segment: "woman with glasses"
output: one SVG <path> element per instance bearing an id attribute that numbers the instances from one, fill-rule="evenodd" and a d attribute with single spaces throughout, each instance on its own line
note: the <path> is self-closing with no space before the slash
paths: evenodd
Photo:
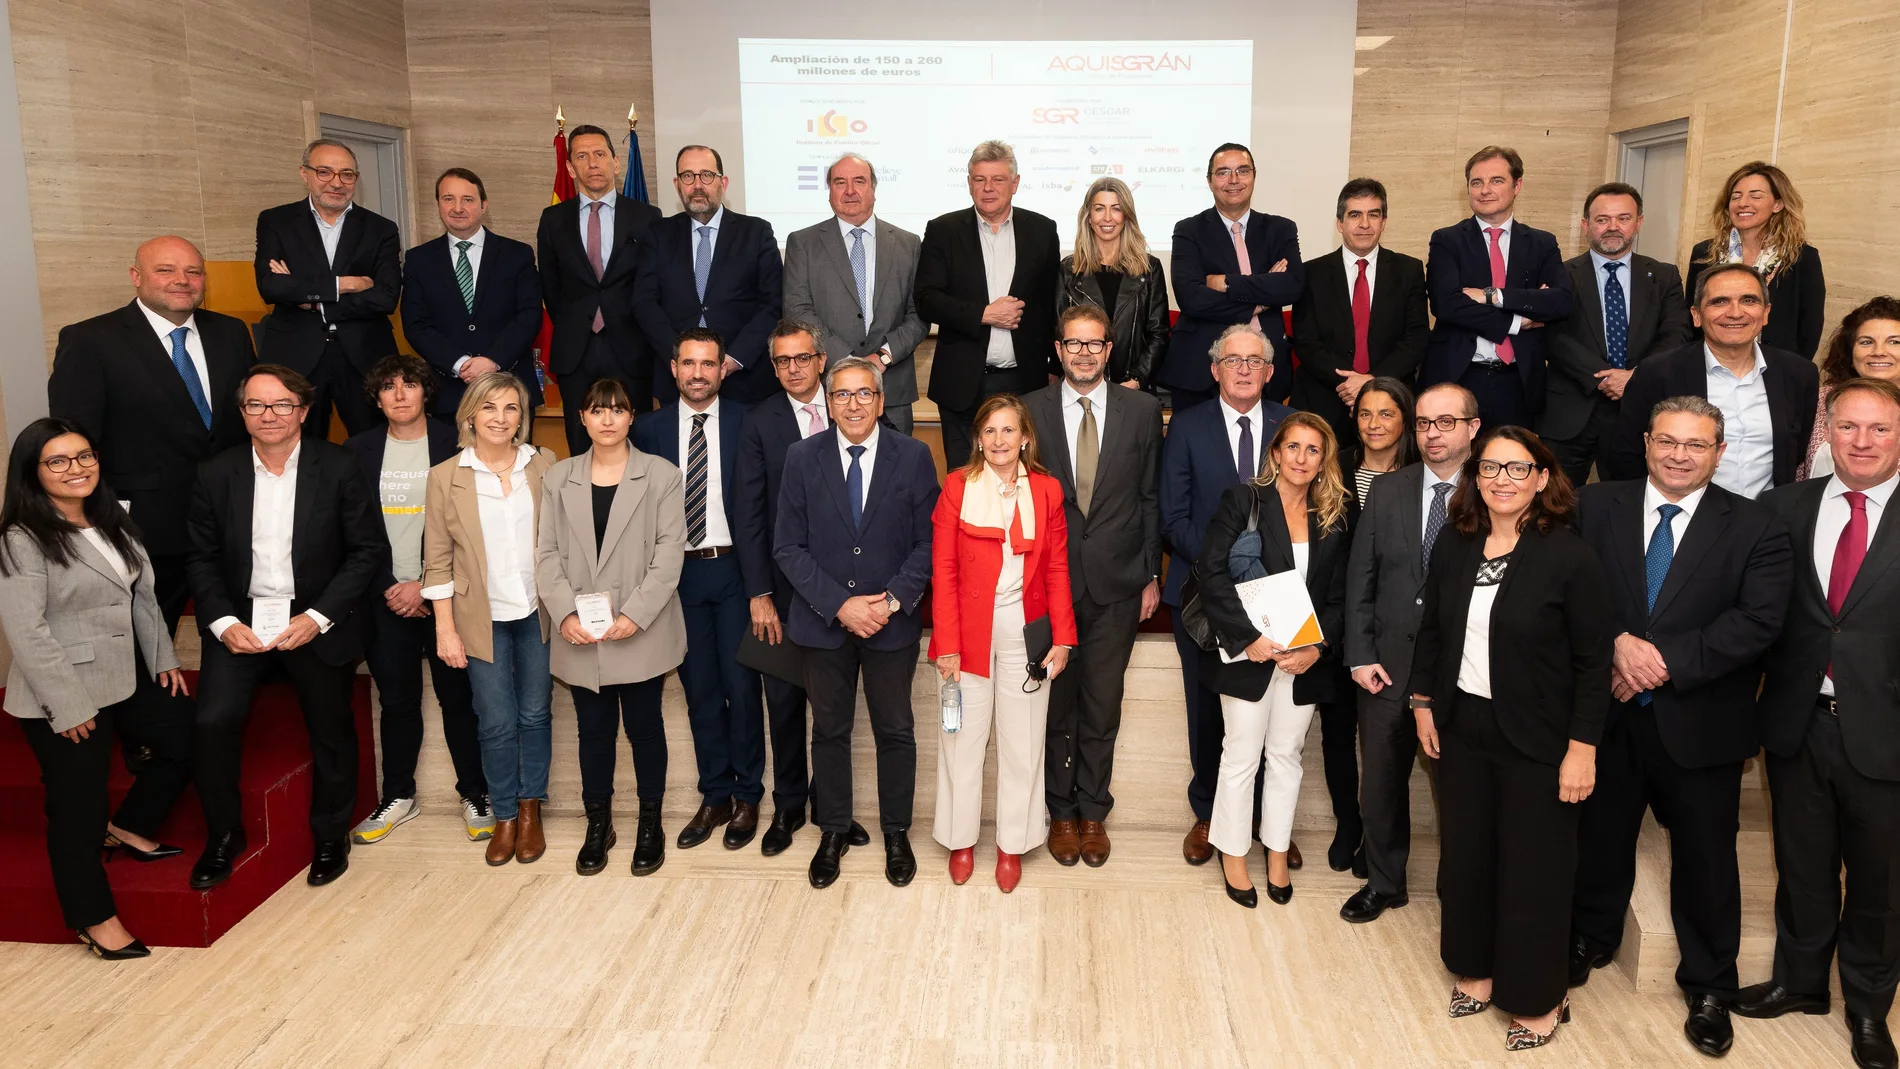
<path id="1" fill-rule="evenodd" d="M 934 839 L 950 850 L 949 875 L 958 886 L 970 879 L 981 818 L 985 757 L 993 723 L 997 740 L 996 881 L 1003 893 L 1015 890 L 1021 875 L 1021 855 L 1046 841 L 1048 820 L 1044 776 L 1044 751 L 1049 689 L 1044 683 L 1060 675 L 1077 640 L 1069 578 L 1064 496 L 1059 482 L 1040 464 L 1031 414 L 1017 397 L 1004 393 L 985 400 L 974 418 L 978 446 L 970 461 L 947 480 L 933 514 L 932 637 L 928 654 L 944 680 L 961 688 L 961 724 L 940 736 Z M 1028 647 L 1030 624 L 1051 643 L 1047 653 L 1031 664 Z"/>
<path id="2" fill-rule="evenodd" d="M 555 458 L 551 452 L 528 444 L 532 407 L 526 388 L 512 373 L 492 372 L 474 379 L 456 408 L 460 453 L 430 470 L 426 492 L 423 597 L 434 602 L 438 657 L 452 667 L 468 669 L 483 765 L 496 827 L 484 855 L 489 865 L 537 861 L 546 848 L 540 808 L 546 797 L 551 753 L 551 688 L 548 616 L 538 609 L 535 551 L 543 481 Z"/>
<path id="3" fill-rule="evenodd" d="M 1410 697 L 1421 743 L 1429 756 L 1440 759 L 1441 854 L 1438 878 L 1442 909 L 1441 959 L 1456 978 L 1448 1010 L 1453 1018 L 1479 1013 L 1493 1004 L 1513 1017 L 1505 1038 L 1508 1051 L 1542 1046 L 1569 1017 L 1567 963 L 1580 805 L 1595 787 L 1595 752 L 1609 707 L 1612 636 L 1605 577 L 1595 554 L 1570 526 L 1576 495 L 1549 448 L 1524 427 L 1508 426 L 1487 432 L 1466 467 L 1448 508 L 1448 522 L 1431 556 Z"/>
<path id="4" fill-rule="evenodd" d="M 1088 189 L 1078 215 L 1074 253 L 1060 263 L 1056 315 L 1071 306 L 1086 304 L 1101 308 L 1111 321 L 1108 379 L 1130 388 L 1150 389 L 1150 378 L 1165 352 L 1169 335 L 1169 306 L 1165 280 L 1159 259 L 1150 253 L 1136 216 L 1131 190 L 1119 178 L 1107 177 L 1096 180 Z"/>
<path id="5" fill-rule="evenodd" d="M 1267 764 L 1260 799 L 1259 838 L 1265 848 L 1268 896 L 1281 905 L 1292 896 L 1288 850 L 1301 781 L 1304 741 L 1317 703 L 1339 699 L 1336 644 L 1343 632 L 1350 499 L 1338 467 L 1337 445 L 1329 425 L 1314 413 L 1294 412 L 1280 423 L 1267 449 L 1263 475 L 1227 490 L 1211 522 L 1195 572 L 1200 579 L 1202 600 L 1218 646 L 1201 654 L 1203 684 L 1219 695 L 1225 728 L 1208 841 L 1220 853 L 1227 896 L 1249 909 L 1258 903 L 1246 865 L 1253 838 L 1254 784 L 1263 753 Z M 1300 573 L 1317 615 L 1322 641 L 1289 649 L 1273 640 L 1242 605 L 1236 584 L 1292 570 Z"/>
<path id="6" fill-rule="evenodd" d="M 1827 447 L 1829 428 L 1826 412 L 1828 397 L 1836 385 L 1856 377 L 1875 378 L 1900 383 L 1900 301 L 1890 296 L 1877 296 L 1846 314 L 1832 340 L 1822 364 L 1823 387 L 1820 394 L 1806 459 L 1797 467 L 1796 480 L 1833 475 L 1832 453 Z"/>
<path id="7" fill-rule="evenodd" d="M 1808 361 L 1816 357 L 1824 327 L 1826 286 L 1819 252 L 1806 242 L 1802 200 L 1784 171 L 1770 163 L 1757 161 L 1743 165 L 1729 176 L 1711 210 L 1708 225 L 1714 234 L 1693 247 L 1684 292 L 1692 308 L 1696 305 L 1699 277 L 1712 265 L 1740 262 L 1754 269 L 1765 282 L 1773 313 L 1760 335 L 1759 344 L 1797 354 Z"/>
<path id="8" fill-rule="evenodd" d="M 139 862 L 156 861 L 182 852 L 154 838 L 189 779 L 193 706 L 178 699 L 187 688 L 156 597 L 152 568 L 137 529 L 112 493 L 101 486 L 98 456 L 77 424 L 46 417 L 27 426 L 13 444 L 0 520 L 0 623 L 13 655 L 6 684 L 5 711 L 17 718 L 39 764 L 46 793 L 46 843 L 55 889 L 67 925 L 94 954 L 109 961 L 148 956 L 149 951 L 120 921 L 100 855 L 102 836 L 108 857 L 122 851 Z M 131 720 L 152 754 L 115 812 L 110 807 L 107 788 L 113 736 Z"/>

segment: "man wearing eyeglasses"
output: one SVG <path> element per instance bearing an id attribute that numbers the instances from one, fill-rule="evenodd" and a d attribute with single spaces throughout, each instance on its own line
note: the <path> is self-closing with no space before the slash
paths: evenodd
<path id="1" fill-rule="evenodd" d="M 257 346 L 263 359 L 288 367 L 310 381 L 316 391 L 301 433 L 321 439 L 328 436 L 333 406 L 350 436 L 372 428 L 381 418 L 362 392 L 363 377 L 377 361 L 397 351 L 390 317 L 397 309 L 402 280 L 399 229 L 393 221 L 353 203 L 361 173 L 353 149 L 339 141 L 321 138 L 306 146 L 299 171 L 308 197 L 258 213 L 254 270 L 258 292 L 274 309 L 264 321 Z"/>
<path id="2" fill-rule="evenodd" d="M 1263 386 L 1265 398 L 1282 403 L 1291 395 L 1294 372 L 1281 307 L 1295 303 L 1303 292 L 1306 271 L 1300 255 L 1297 227 L 1292 220 L 1252 210 L 1256 171 L 1253 155 L 1245 146 L 1232 143 L 1220 145 L 1208 159 L 1207 182 L 1215 205 L 1175 225 L 1170 273 L 1180 313 L 1156 381 L 1170 390 L 1172 410 L 1178 413 L 1214 397 L 1219 390 L 1204 356 L 1229 326 L 1247 324 L 1267 339 L 1272 369 Z"/>
<path id="3" fill-rule="evenodd" d="M 1609 963 L 1621 942 L 1636 871 L 1637 842 L 1646 808 L 1669 830 L 1671 915 L 1680 958 L 1675 977 L 1689 1004 L 1685 1032 L 1692 1045 L 1711 1057 L 1726 1054 L 1734 1037 L 1725 1000 L 1738 988 L 1741 899 L 1736 843 L 1743 763 L 1761 750 L 1754 707 L 1762 659 L 1781 632 L 1793 588 L 1794 556 L 1788 525 L 1769 507 L 1711 483 L 1727 448 L 1723 412 L 1704 398 L 1678 395 L 1653 405 L 1644 437 L 1647 477 L 1588 485 L 1579 492 L 1578 529 L 1606 566 L 1615 620 L 1612 703 L 1596 756 L 1596 787 L 1580 811 L 1569 983 L 1585 983 L 1592 969 Z M 1777 796 L 1777 809 L 1802 803 Z"/>
<path id="4" fill-rule="evenodd" d="M 823 351 L 838 357 L 848 355 L 872 358 L 884 368 L 886 396 L 884 420 L 907 435 L 913 432 L 912 405 L 918 395 L 912 353 L 929 330 L 917 311 L 913 285 L 919 256 L 919 237 L 874 216 L 877 175 L 868 159 L 848 152 L 826 169 L 832 218 L 789 234 L 785 250 L 784 293 L 785 317 L 815 324 L 823 334 Z"/>
<path id="5" fill-rule="evenodd" d="M 676 336 L 688 329 L 712 330 L 726 340 L 724 396 L 749 405 L 779 390 L 767 353 L 767 336 L 782 314 L 782 261 L 769 221 L 729 210 L 723 203 L 729 182 L 719 152 L 706 146 L 689 144 L 677 153 L 674 183 L 683 212 L 654 223 L 635 280 L 633 309 L 655 352 L 671 351 Z M 662 375 L 655 378 L 655 393 L 664 404 L 678 395 L 674 383 Z"/>

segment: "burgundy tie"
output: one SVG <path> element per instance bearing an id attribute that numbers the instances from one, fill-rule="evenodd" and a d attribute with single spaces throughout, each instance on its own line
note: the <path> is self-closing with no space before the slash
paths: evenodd
<path id="1" fill-rule="evenodd" d="M 1500 243 L 1503 230 L 1498 227 L 1486 227 L 1485 231 L 1489 238 L 1489 253 L 1491 284 L 1493 288 L 1501 289 L 1505 288 L 1506 274 L 1504 259 Z M 1500 361 L 1507 366 L 1514 362 L 1514 351 L 1511 340 L 1508 336 L 1496 343 L 1495 350 Z"/>
<path id="2" fill-rule="evenodd" d="M 1370 298 L 1367 274 L 1368 260 L 1360 257 L 1357 261 L 1357 273 L 1352 292 L 1352 314 L 1354 338 L 1353 371 L 1358 374 L 1369 374 L 1369 346 Z"/>
<path id="3" fill-rule="evenodd" d="M 589 206 L 590 210 L 586 233 L 586 252 L 589 263 L 595 273 L 597 281 L 604 275 L 604 263 L 601 250 L 602 240 L 602 227 L 600 217 L 601 201 L 594 201 Z M 604 316 L 598 307 L 592 325 L 592 332 L 599 333 L 604 327 Z"/>
<path id="4" fill-rule="evenodd" d="M 1837 542 L 1831 568 L 1827 593 L 1827 600 L 1831 615 L 1838 619 L 1867 551 L 1868 533 L 1865 492 L 1846 491 L 1843 496 L 1852 512 Z M 1831 679 L 1831 663 L 1827 672 Z"/>

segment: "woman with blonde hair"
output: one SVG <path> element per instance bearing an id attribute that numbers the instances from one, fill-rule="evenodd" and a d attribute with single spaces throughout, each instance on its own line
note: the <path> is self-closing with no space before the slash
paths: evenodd
<path id="1" fill-rule="evenodd" d="M 1266 848 L 1268 895 L 1281 905 L 1292 897 L 1287 851 L 1301 782 L 1304 740 L 1317 704 L 1339 699 L 1336 643 L 1343 630 L 1349 515 L 1352 501 L 1340 473 L 1337 443 L 1328 422 L 1313 413 L 1295 411 L 1280 423 L 1268 447 L 1263 475 L 1227 490 L 1208 530 L 1196 572 L 1217 647 L 1202 653 L 1201 670 L 1207 686 L 1220 695 L 1226 730 L 1208 840 L 1220 853 L 1228 897 L 1250 909 L 1258 902 L 1245 862 L 1251 847 L 1254 782 L 1262 753 L 1266 761 L 1258 837 Z M 1237 583 L 1291 570 L 1301 573 L 1323 635 L 1321 642 L 1287 649 L 1265 634 L 1244 608 L 1236 591 Z"/>
<path id="2" fill-rule="evenodd" d="M 1056 314 L 1073 306 L 1087 304 L 1101 308 L 1111 321 L 1109 358 L 1106 373 L 1109 380 L 1130 388 L 1149 389 L 1151 376 L 1165 352 L 1169 334 L 1169 310 L 1166 284 L 1159 259 L 1151 254 L 1138 222 L 1131 191 L 1120 179 L 1105 176 L 1090 185 L 1078 215 L 1074 253 L 1060 264 Z"/>
<path id="3" fill-rule="evenodd" d="M 1684 295 L 1693 309 L 1697 304 L 1698 281 L 1705 270 L 1716 264 L 1738 262 L 1753 268 L 1765 280 L 1772 314 L 1759 339 L 1761 346 L 1780 349 L 1813 361 L 1818 352 L 1824 327 L 1826 286 L 1819 252 L 1806 242 L 1802 200 L 1784 171 L 1770 163 L 1759 161 L 1746 163 L 1730 175 L 1712 209 L 1708 222 L 1713 235 L 1693 246 Z"/>

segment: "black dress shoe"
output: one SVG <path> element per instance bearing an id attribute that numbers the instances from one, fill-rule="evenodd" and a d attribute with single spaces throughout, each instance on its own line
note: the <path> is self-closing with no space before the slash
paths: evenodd
<path id="1" fill-rule="evenodd" d="M 1382 893 L 1367 885 L 1350 897 L 1340 910 L 1340 916 L 1350 923 L 1367 923 L 1378 919 L 1387 909 L 1402 908 L 1410 902 L 1407 893 L 1388 894 Z"/>
<path id="2" fill-rule="evenodd" d="M 1762 1019 L 1775 1018 L 1791 1012 L 1799 1012 L 1811 1015 L 1827 1015 L 1830 1011 L 1830 997 L 1829 993 L 1801 994 L 1792 992 L 1771 980 L 1740 989 L 1727 1003 L 1733 1013 L 1749 1018 Z"/>
<path id="3" fill-rule="evenodd" d="M 115 836 L 107 833 L 102 847 L 107 861 L 114 860 L 122 852 L 136 861 L 142 863 L 149 863 L 180 855 L 184 851 L 179 847 L 161 843 L 153 850 L 147 852 L 120 840 Z"/>
<path id="4" fill-rule="evenodd" d="M 1290 900 L 1293 893 L 1293 887 L 1291 883 L 1281 886 L 1277 886 L 1268 881 L 1266 885 L 1266 891 L 1268 898 L 1278 905 L 1286 905 Z"/>
<path id="5" fill-rule="evenodd" d="M 1614 948 L 1606 948 L 1582 935 L 1573 935 L 1568 958 L 1568 984 L 1573 988 L 1587 983 L 1592 971 L 1610 964 L 1615 954 Z"/>
<path id="6" fill-rule="evenodd" d="M 1848 1022 L 1851 1038 L 1851 1049 L 1854 1062 L 1862 1069 L 1895 1069 L 1897 1062 L 1895 1046 L 1885 1020 L 1848 1013 Z"/>
<path id="7" fill-rule="evenodd" d="M 792 843 L 795 832 L 806 824 L 804 809 L 801 805 L 798 809 L 777 811 L 762 839 L 762 854 L 767 857 L 777 856 L 787 850 Z"/>
<path id="8" fill-rule="evenodd" d="M 208 842 L 200 858 L 194 865 L 190 875 L 190 887 L 195 890 L 207 890 L 226 881 L 231 874 L 234 864 L 245 852 L 248 846 L 244 831 L 232 830 L 215 837 Z"/>
<path id="9" fill-rule="evenodd" d="M 122 961 L 142 958 L 150 956 L 150 950 L 139 940 L 135 938 L 128 944 L 118 949 L 107 949 L 100 944 L 84 929 L 74 929 L 75 934 L 81 943 L 87 946 L 97 958 L 107 961 Z"/>
<path id="10" fill-rule="evenodd" d="M 703 804 L 677 837 L 677 845 L 682 849 L 690 849 L 703 843 L 710 838 L 714 828 L 725 824 L 731 820 L 733 815 L 733 806 L 731 798 L 716 806 Z"/>
<path id="11" fill-rule="evenodd" d="M 330 840 L 321 840 L 316 843 L 310 868 L 306 878 L 309 886 L 322 886 L 331 883 L 347 871 L 350 845 L 348 838 Z"/>
<path id="12" fill-rule="evenodd" d="M 612 821 L 609 805 L 605 803 L 584 803 L 587 823 L 583 844 L 577 855 L 575 864 L 577 873 L 584 876 L 597 874 L 605 868 L 609 851 L 617 843 L 617 837 Z"/>
<path id="13" fill-rule="evenodd" d="M 656 871 L 663 865 L 665 850 L 665 836 L 661 823 L 661 802 L 642 800 L 639 805 L 639 817 L 631 871 L 633 876 L 646 876 Z"/>
<path id="14" fill-rule="evenodd" d="M 839 877 L 841 857 L 849 848 L 846 836 L 828 831 L 822 833 L 820 842 L 809 868 L 809 881 L 816 890 L 829 887 Z"/>
<path id="15" fill-rule="evenodd" d="M 893 885 L 899 887 L 907 886 L 915 876 L 917 869 L 916 862 L 905 831 L 885 833 L 887 859 L 885 868 L 888 881 Z"/>
<path id="16" fill-rule="evenodd" d="M 1224 866 L 1221 873 L 1226 894 L 1229 899 L 1247 909 L 1253 909 L 1257 908 L 1258 897 L 1256 889 L 1252 887 L 1241 889 L 1237 888 L 1228 881 L 1225 875 Z"/>
<path id="17" fill-rule="evenodd" d="M 849 828 L 848 839 L 849 845 L 860 847 L 869 845 L 871 841 L 868 831 L 858 822 L 853 820 Z"/>
<path id="18" fill-rule="evenodd" d="M 1687 994 L 1688 1015 L 1684 1027 L 1684 1033 L 1695 1048 L 1705 1054 L 1719 1058 L 1729 1053 L 1733 1040 L 1733 1029 L 1728 1008 L 1717 995 L 1704 993 Z"/>
<path id="19" fill-rule="evenodd" d="M 723 837 L 723 846 L 729 850 L 742 849 L 752 841 L 757 832 L 759 810 L 757 803 L 734 800 L 732 817 L 727 824 Z"/>

